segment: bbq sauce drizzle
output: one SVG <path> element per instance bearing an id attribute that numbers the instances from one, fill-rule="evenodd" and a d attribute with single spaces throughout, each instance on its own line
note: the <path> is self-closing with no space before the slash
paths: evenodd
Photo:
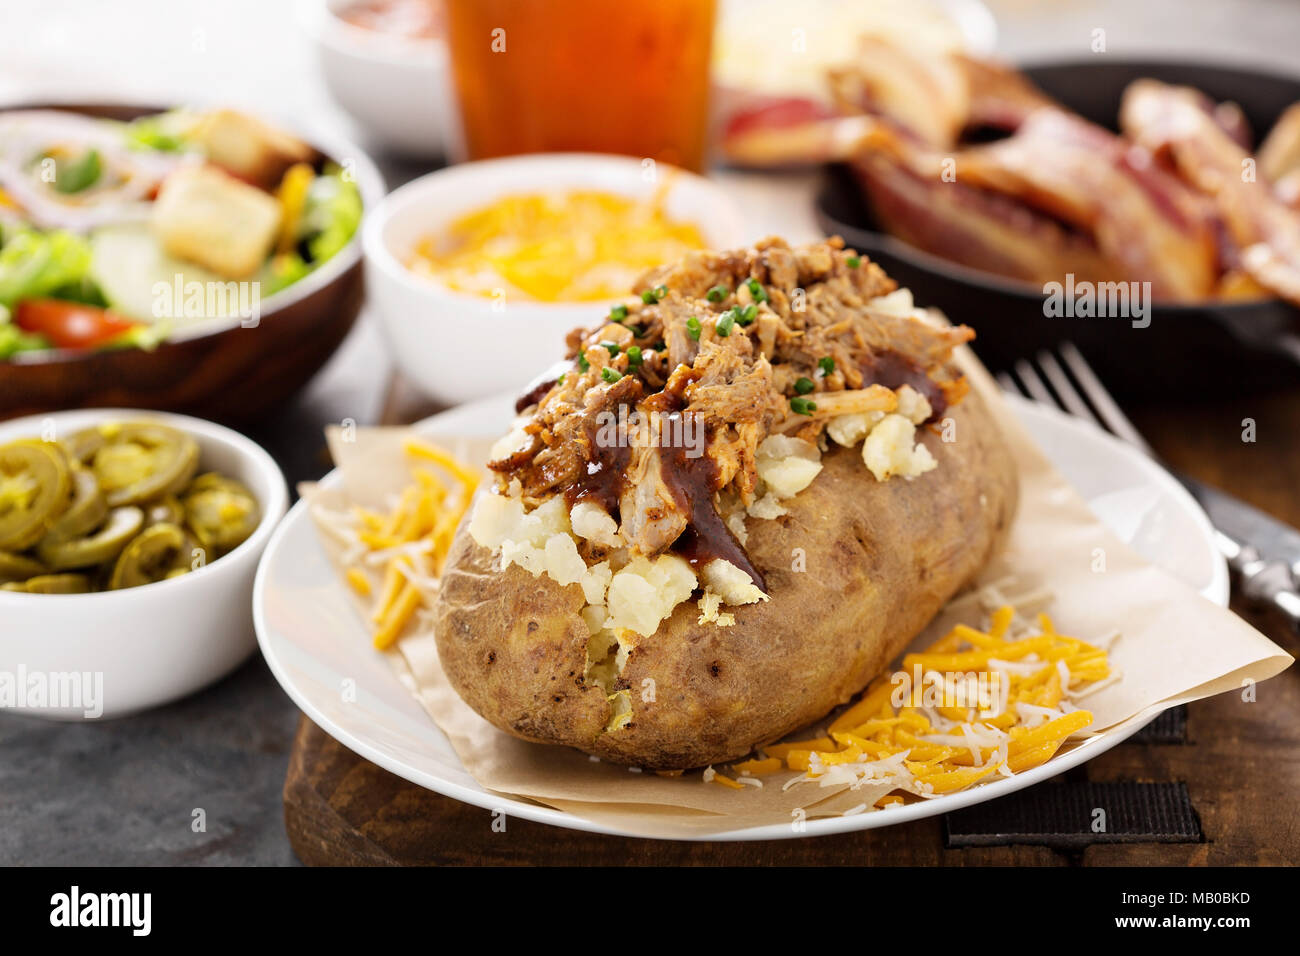
<path id="1" fill-rule="evenodd" d="M 685 443 L 665 448 L 661 441 L 659 452 L 662 477 L 678 505 L 688 516 L 688 526 L 669 548 L 698 570 L 711 561 L 720 558 L 743 570 L 760 590 L 767 593 L 765 580 L 719 514 L 714 502 L 718 477 L 716 465 L 706 454 L 693 458 L 688 455 Z M 685 434 L 687 429 L 678 426 L 677 420 L 688 413 L 686 392 L 696 379 L 697 374 L 675 377 L 672 384 L 649 398 L 644 404 L 648 411 L 667 417 L 659 435 Z M 704 443 L 706 448 L 712 436 L 706 434 Z"/>
<path id="2" fill-rule="evenodd" d="M 612 444 L 598 440 L 595 426 L 589 421 L 586 428 L 587 455 L 584 473 L 565 490 L 565 500 L 570 510 L 578 501 L 588 500 L 598 504 L 620 524 L 620 501 L 627 482 L 626 475 L 630 457 L 630 447 L 620 434 L 620 440 Z M 629 403 L 622 403 L 616 407 L 620 419 L 626 414 L 625 409 L 630 410 Z"/>
<path id="3" fill-rule="evenodd" d="M 761 590 L 768 591 L 763 577 L 720 516 L 714 504 L 716 468 L 706 454 L 691 459 L 684 444 L 664 445 L 661 437 L 657 450 L 663 478 L 677 505 L 688 517 L 687 528 L 669 548 L 698 570 L 714 559 L 721 558 L 742 569 Z M 599 441 L 591 425 L 587 429 L 587 462 L 584 473 L 565 490 L 565 500 L 570 510 L 578 501 L 588 500 L 598 504 L 621 524 L 620 503 L 627 481 L 630 448 L 623 435 L 615 444 Z M 668 413 L 660 435 L 683 434 L 675 420 L 684 414 L 678 406 Z M 645 404 L 661 409 L 679 404 L 680 398 L 661 392 Z M 620 419 L 626 418 L 634 409 L 625 401 L 614 408 Z"/>
<path id="4" fill-rule="evenodd" d="M 711 561 L 720 558 L 743 570 L 760 590 L 767 593 L 765 580 L 721 517 L 714 503 L 716 467 L 706 455 L 691 459 L 684 447 L 660 448 L 662 473 L 679 506 L 689 515 L 689 524 L 670 548 L 698 570 Z"/>
<path id="5" fill-rule="evenodd" d="M 942 389 L 916 361 L 902 354 L 888 349 L 875 354 L 860 365 L 864 386 L 877 384 L 895 391 L 907 384 L 926 398 L 933 412 L 926 422 L 936 421 L 948 408 L 947 398 Z"/>

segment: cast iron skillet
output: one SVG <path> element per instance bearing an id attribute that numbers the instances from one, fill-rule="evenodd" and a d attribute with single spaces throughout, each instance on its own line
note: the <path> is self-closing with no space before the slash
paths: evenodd
<path id="1" fill-rule="evenodd" d="M 1244 304 L 1152 305 L 1149 328 L 1134 328 L 1128 318 L 1046 318 L 1042 288 L 950 262 L 880 232 L 854 180 L 844 166 L 828 166 L 815 203 L 821 227 L 879 262 L 900 284 L 912 288 L 920 304 L 939 307 L 952 319 L 976 328 L 978 352 L 991 369 L 1007 368 L 1017 359 L 1062 340 L 1075 341 L 1112 389 L 1129 396 L 1174 395 L 1190 397 L 1228 390 L 1241 391 L 1300 382 L 1300 311 L 1277 299 Z M 1286 107 L 1300 99 L 1300 80 L 1243 69 L 1154 60 L 1117 61 L 1101 58 L 1023 68 L 1026 75 L 1049 95 L 1089 120 L 1115 130 L 1122 90 L 1141 76 L 1195 87 L 1217 101 L 1234 101 L 1243 109 L 1258 143 Z"/>

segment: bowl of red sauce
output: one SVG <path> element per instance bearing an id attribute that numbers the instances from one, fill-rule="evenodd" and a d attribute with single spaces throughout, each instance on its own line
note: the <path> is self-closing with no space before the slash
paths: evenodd
<path id="1" fill-rule="evenodd" d="M 325 84 L 332 98 L 356 123 L 368 145 L 412 158 L 441 157 L 447 152 L 450 128 L 451 96 L 442 0 L 299 0 L 299 20 L 314 44 Z"/>

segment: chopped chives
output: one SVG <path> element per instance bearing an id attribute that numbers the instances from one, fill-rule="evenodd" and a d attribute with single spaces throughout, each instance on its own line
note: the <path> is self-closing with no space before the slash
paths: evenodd
<path id="1" fill-rule="evenodd" d="M 718 303 L 724 300 L 730 294 L 730 290 L 726 287 L 722 285 L 716 285 L 707 291 L 706 296 L 707 300 L 714 303 Z"/>
<path id="2" fill-rule="evenodd" d="M 812 412 L 816 410 L 817 406 L 815 402 L 806 398 L 797 396 L 791 398 L 789 402 L 791 410 L 798 414 L 811 416 Z"/>
<path id="3" fill-rule="evenodd" d="M 835 363 L 833 358 L 829 356 L 825 356 L 818 360 L 818 366 L 825 377 L 829 375 L 835 370 Z"/>
<path id="4" fill-rule="evenodd" d="M 732 309 L 723 313 L 718 320 L 715 326 L 715 330 L 718 335 L 722 337 L 729 336 L 736 322 L 736 310 Z"/>
<path id="5" fill-rule="evenodd" d="M 856 269 L 861 265 L 861 260 L 859 256 L 854 255 L 847 257 L 846 263 L 851 269 Z"/>
<path id="6" fill-rule="evenodd" d="M 815 385 L 811 380 L 806 377 L 800 377 L 794 384 L 795 391 L 800 395 L 805 395 L 815 390 Z"/>
<path id="7" fill-rule="evenodd" d="M 601 369 L 601 376 L 604 381 L 611 383 L 617 382 L 619 380 L 623 377 L 621 373 L 610 367 L 605 367 Z"/>
<path id="8" fill-rule="evenodd" d="M 701 324 L 699 320 L 696 316 L 690 316 L 687 320 L 686 324 L 689 336 L 695 341 L 699 340 L 701 332 Z"/>
<path id="9" fill-rule="evenodd" d="M 642 364 L 642 350 L 637 346 L 633 345 L 628 348 L 626 353 L 628 358 L 629 368 L 636 368 Z"/>
<path id="10" fill-rule="evenodd" d="M 609 319 L 614 322 L 622 322 L 628 317 L 628 309 L 626 305 L 617 305 L 610 310 Z"/>
<path id="11" fill-rule="evenodd" d="M 769 297 L 761 283 L 756 278 L 750 278 L 747 283 L 748 288 L 752 297 L 758 302 L 762 302 L 769 301 Z"/>

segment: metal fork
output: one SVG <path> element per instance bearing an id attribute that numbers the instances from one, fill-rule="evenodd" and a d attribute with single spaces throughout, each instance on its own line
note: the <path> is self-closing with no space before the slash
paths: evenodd
<path id="1" fill-rule="evenodd" d="M 1167 468 L 1189 490 L 1206 511 L 1215 527 L 1215 544 L 1238 577 L 1240 594 L 1253 604 L 1278 608 L 1296 630 L 1300 632 L 1300 532 L 1219 490 Z M 1003 390 L 1063 410 L 1109 432 L 1159 462 L 1153 450 L 1113 399 L 1077 347 L 1068 342 L 1059 343 L 1056 353 L 1041 350 L 1033 362 L 1022 358 L 1013 365 L 1014 377 L 1007 371 L 996 375 Z"/>

